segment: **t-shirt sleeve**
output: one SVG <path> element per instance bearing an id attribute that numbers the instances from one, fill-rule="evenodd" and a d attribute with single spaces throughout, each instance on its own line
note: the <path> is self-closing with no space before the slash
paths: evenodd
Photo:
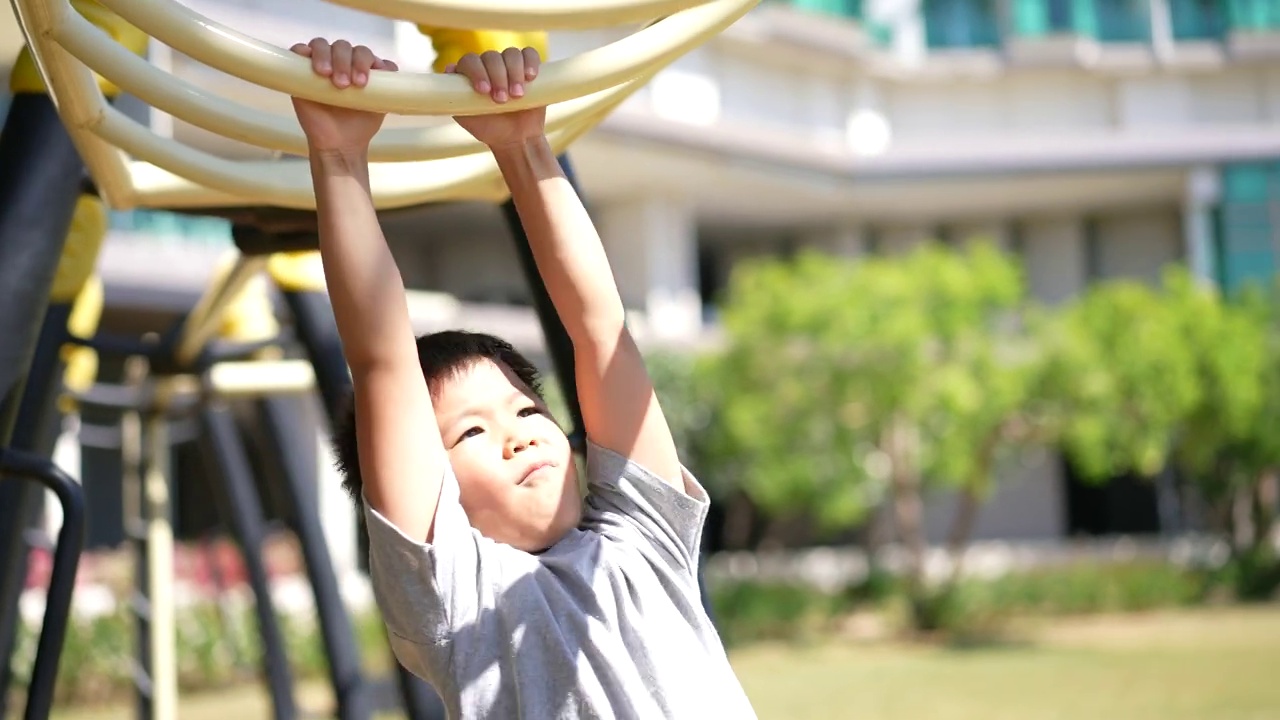
<path id="1" fill-rule="evenodd" d="M 684 492 L 672 486 L 641 465 L 605 448 L 589 443 L 587 455 L 588 492 L 583 522 L 609 539 L 639 546 L 646 555 L 676 571 L 693 575 L 697 570 L 702 530 L 709 507 L 707 493 L 687 468 L 681 468 L 685 485 Z"/>
<path id="2" fill-rule="evenodd" d="M 370 576 L 375 597 L 389 631 L 402 639 L 421 644 L 440 644 L 448 641 L 451 629 L 471 622 L 486 605 L 492 605 L 501 570 L 501 561 L 490 542 L 472 528 L 460 503 L 458 483 L 451 469 L 446 466 L 436 513 L 432 544 L 406 535 L 366 502 L 364 512 L 368 530 Z"/>

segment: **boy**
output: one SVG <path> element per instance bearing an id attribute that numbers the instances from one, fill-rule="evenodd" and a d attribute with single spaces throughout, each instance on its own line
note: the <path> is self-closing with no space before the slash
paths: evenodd
<path id="1" fill-rule="evenodd" d="M 414 341 L 400 275 L 380 231 L 368 184 L 367 148 L 383 117 L 294 99 L 295 109 L 309 143 L 323 260 L 331 301 L 354 384 L 354 431 L 337 442 L 349 489 L 362 502 L 369 529 L 371 577 L 399 661 L 438 689 L 452 718 L 718 718 L 754 718 L 754 713 L 726 658 L 720 639 L 702 609 L 696 577 L 700 533 L 709 502 L 698 482 L 683 468 L 637 347 L 625 327 L 623 307 L 598 236 L 581 202 L 563 174 L 544 136 L 544 108 L 455 120 L 492 151 L 511 192 L 543 279 L 574 344 L 579 396 L 588 439 L 588 497 L 580 499 L 570 445 L 537 392 L 534 368 L 508 345 L 491 336 L 445 332 Z M 450 69 L 497 103 L 521 97 L 540 69 L 536 51 L 512 49 L 465 56 Z M 293 48 L 338 88 L 365 86 L 371 72 L 396 70 L 364 47 L 318 39 Z"/>

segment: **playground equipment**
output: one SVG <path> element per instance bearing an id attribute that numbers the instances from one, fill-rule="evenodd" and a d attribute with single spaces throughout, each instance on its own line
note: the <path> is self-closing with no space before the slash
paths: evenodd
<path id="1" fill-rule="evenodd" d="M 0 686 L 6 690 L 27 552 L 24 533 L 40 494 L 10 478 L 34 479 L 56 491 L 65 515 L 25 717 L 47 717 L 83 534 L 82 489 L 49 462 L 56 424 L 68 401 L 117 413 L 126 484 L 126 529 L 138 552 L 138 716 L 163 720 L 175 717 L 171 431 L 183 417 L 197 426 L 220 515 L 242 550 L 258 609 L 264 670 L 277 718 L 298 717 L 282 637 L 273 615 L 260 551 L 267 524 L 230 403 L 248 403 L 278 464 L 276 478 L 305 557 L 340 718 L 369 718 L 378 703 L 362 670 L 313 502 L 314 484 L 301 466 L 287 396 L 318 390 L 331 420 L 349 391 L 349 379 L 318 269 L 311 183 L 304 160 L 232 161 L 157 135 L 114 108 L 111 100 L 123 89 L 159 110 L 210 132 L 288 155 L 305 153 L 305 140 L 295 120 L 231 102 L 162 71 L 144 58 L 151 37 L 220 71 L 277 91 L 342 106 L 411 115 L 458 115 L 496 111 L 460 78 L 435 74 L 378 74 L 362 92 L 339 92 L 312 75 L 305 60 L 205 18 L 170 0 L 10 0 L 28 42 L 11 79 L 14 98 L 0 141 L 0 424 Z M 539 31 L 646 22 L 631 35 L 603 47 L 547 64 L 524 98 L 507 103 L 502 110 L 547 104 L 551 145 L 561 152 L 667 64 L 736 21 L 759 0 L 548 0 L 490 3 L 460 0 L 333 0 L 341 5 L 416 22 L 435 41 L 441 63 L 468 51 L 546 43 Z M 102 294 L 92 272 L 106 230 L 105 209 L 159 208 L 229 218 L 239 255 L 170 334 L 159 338 L 114 338 L 95 332 Z M 569 340 L 554 313 L 492 158 L 460 128 L 450 125 L 383 130 L 371 146 L 373 199 L 383 215 L 430 202 L 484 199 L 502 202 L 558 376 L 569 397 L 577 445 L 582 446 Z M 293 323 L 288 332 L 250 312 L 247 327 L 226 330 L 247 285 L 265 272 L 283 296 Z M 427 685 L 399 669 L 400 704 L 414 720 L 443 716 Z M 94 381 L 93 358 L 107 354 L 129 359 L 125 383 L 109 385 Z"/>

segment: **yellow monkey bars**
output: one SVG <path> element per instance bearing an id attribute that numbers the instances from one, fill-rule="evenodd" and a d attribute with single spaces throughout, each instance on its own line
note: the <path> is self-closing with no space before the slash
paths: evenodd
<path id="1" fill-rule="evenodd" d="M 11 0 L 36 64 L 81 155 L 107 203 L 118 210 L 139 207 L 197 208 L 241 205 L 250 197 L 255 204 L 307 209 L 315 207 L 307 166 L 300 160 L 232 161 L 157 135 L 109 105 L 100 88 L 100 78 L 185 122 L 225 137 L 283 153 L 303 154 L 306 142 L 294 118 L 251 109 L 200 89 L 148 63 L 125 39 L 144 33 L 207 65 L 266 88 L 335 105 L 410 115 L 453 115 L 491 112 L 500 109 L 457 77 L 418 73 L 377 73 L 365 89 L 338 91 L 312 73 L 306 60 L 213 21 L 171 0 Z M 724 29 L 752 8 L 759 0 L 565 0 L 524 3 L 477 3 L 472 0 L 343 0 L 337 4 L 383 14 L 396 14 L 447 32 L 456 27 L 514 28 L 583 27 L 660 18 L 622 39 L 573 57 L 548 62 L 524 98 L 504 104 L 503 110 L 549 104 L 548 129 L 555 150 L 563 150 L 667 64 Z M 371 176 L 377 206 L 386 209 L 437 201 L 491 195 L 498 172 L 491 158 L 460 128 L 449 126 L 386 129 L 373 141 Z"/>

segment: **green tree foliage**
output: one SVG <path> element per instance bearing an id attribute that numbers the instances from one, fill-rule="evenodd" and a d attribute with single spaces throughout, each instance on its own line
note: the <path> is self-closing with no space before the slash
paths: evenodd
<path id="1" fill-rule="evenodd" d="M 743 267 L 733 278 L 723 316 L 729 345 L 719 364 L 721 382 L 733 389 L 721 394 L 724 433 L 742 463 L 740 480 L 756 502 L 774 513 L 808 510 L 821 525 L 837 529 L 858 521 L 887 499 L 891 500 L 899 536 L 909 551 L 913 585 L 923 593 L 922 495 L 930 486 L 960 489 L 963 498 L 950 541 L 954 550 L 963 550 L 978 506 L 993 487 L 998 457 L 1003 450 L 1034 437 L 1034 404 L 1029 392 L 1038 386 L 1040 355 L 1016 317 L 1025 293 L 1020 272 L 1011 260 L 989 246 L 978 245 L 962 253 L 929 244 L 904 257 L 845 260 L 807 252 L 788 262 L 763 262 Z"/>
<path id="2" fill-rule="evenodd" d="M 1100 482 L 1132 470 L 1148 478 L 1165 467 L 1175 434 L 1183 420 L 1202 398 L 1195 358 L 1185 340 L 1183 324 L 1177 312 L 1158 289 L 1137 281 L 1119 280 L 1094 285 L 1049 323 L 1044 339 L 1048 365 L 1045 378 L 1045 393 L 1054 400 L 1061 425 L 1061 443 L 1083 477 Z"/>

